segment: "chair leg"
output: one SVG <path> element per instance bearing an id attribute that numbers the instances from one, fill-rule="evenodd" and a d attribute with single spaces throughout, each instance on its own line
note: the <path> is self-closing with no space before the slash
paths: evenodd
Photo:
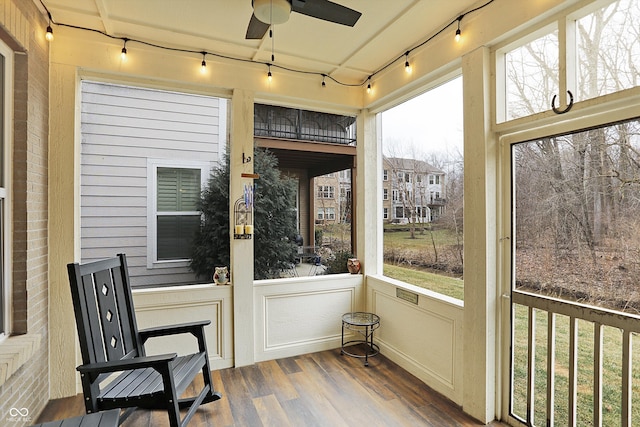
<path id="1" fill-rule="evenodd" d="M 167 369 L 160 369 L 159 371 L 162 376 L 164 389 L 164 396 L 166 408 L 167 409 L 170 427 L 182 427 L 180 416 L 180 412 L 179 401 L 172 373 Z"/>
<path id="2" fill-rule="evenodd" d="M 205 354 L 205 358 L 204 363 L 202 370 L 204 386 L 209 386 L 209 391 L 205 397 L 204 401 L 201 403 L 207 403 L 218 400 L 223 396 L 220 393 L 216 392 L 214 387 L 211 373 L 211 369 L 207 351 L 206 350 L 206 341 L 203 329 L 201 333 L 197 338 L 198 340 L 199 350 Z"/>

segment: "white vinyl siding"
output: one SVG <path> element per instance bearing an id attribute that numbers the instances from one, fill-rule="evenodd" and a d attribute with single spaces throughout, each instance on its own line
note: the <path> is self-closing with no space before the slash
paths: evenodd
<path id="1" fill-rule="evenodd" d="M 112 256 L 119 252 L 126 252 L 133 285 L 147 285 L 193 283 L 195 278 L 186 261 L 165 264 L 159 269 L 149 257 L 149 240 L 155 238 L 156 231 L 149 220 L 149 210 L 156 211 L 148 194 L 155 193 L 155 180 L 149 181 L 148 160 L 165 161 L 164 167 L 182 167 L 183 163 L 205 166 L 201 179 L 206 182 L 209 170 L 217 166 L 226 147 L 226 133 L 227 101 L 219 98 L 93 82 L 82 81 L 81 147 L 81 256 L 83 262 Z"/>

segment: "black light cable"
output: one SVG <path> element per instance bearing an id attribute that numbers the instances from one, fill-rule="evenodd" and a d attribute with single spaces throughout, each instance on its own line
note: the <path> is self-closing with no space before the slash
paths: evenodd
<path id="1" fill-rule="evenodd" d="M 327 74 L 313 71 L 302 70 L 275 64 L 274 63 L 273 35 L 270 29 L 270 35 L 272 38 L 272 51 L 271 53 L 272 63 L 261 62 L 250 59 L 240 58 L 213 52 L 204 52 L 188 49 L 178 48 L 160 45 L 142 40 L 123 37 L 114 36 L 100 30 L 68 24 L 55 22 L 45 4 L 40 0 L 40 1 L 48 16 L 49 20 L 49 24 L 46 28 L 46 35 L 47 40 L 53 40 L 53 31 L 51 24 L 84 31 L 88 31 L 97 33 L 109 38 L 123 41 L 123 47 L 120 53 L 125 60 L 127 53 L 126 46 L 127 42 L 133 42 L 160 49 L 176 52 L 196 54 L 203 54 L 202 66 L 206 68 L 206 62 L 204 56 L 208 55 L 223 59 L 239 62 L 266 65 L 268 66 L 268 77 L 271 78 L 271 66 L 293 73 L 322 76 L 323 80 L 323 88 L 325 85 L 325 77 L 331 80 L 336 84 L 347 87 L 361 87 L 366 84 L 367 92 L 371 92 L 371 81 L 374 76 L 380 73 L 404 58 L 405 62 L 405 69 L 411 70 L 408 58 L 409 54 L 415 50 L 427 44 L 451 26 L 457 24 L 456 35 L 456 41 L 460 34 L 460 22 L 467 15 L 487 7 L 496 0 L 489 0 L 485 3 L 461 14 L 432 35 L 420 43 L 408 49 L 402 54 L 375 71 L 360 83 L 346 83 L 338 80 L 332 76 Z"/>

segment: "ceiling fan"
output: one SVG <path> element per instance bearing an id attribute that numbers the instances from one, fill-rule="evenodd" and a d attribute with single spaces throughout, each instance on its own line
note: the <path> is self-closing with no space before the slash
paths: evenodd
<path id="1" fill-rule="evenodd" d="M 254 11 L 248 26 L 246 34 L 246 39 L 262 39 L 270 25 L 283 23 L 287 21 L 292 11 L 306 15 L 315 18 L 348 26 L 354 26 L 362 14 L 354 10 L 328 0 L 252 0 L 252 3 Z"/>

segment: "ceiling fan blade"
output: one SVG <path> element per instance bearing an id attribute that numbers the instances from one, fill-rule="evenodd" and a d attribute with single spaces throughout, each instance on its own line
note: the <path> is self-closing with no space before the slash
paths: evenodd
<path id="1" fill-rule="evenodd" d="M 354 10 L 328 0 L 292 0 L 292 11 L 300 13 L 312 17 L 348 26 L 354 26 L 362 14 Z"/>
<path id="2" fill-rule="evenodd" d="M 246 35 L 245 39 L 262 39 L 266 33 L 270 25 L 259 20 L 253 13 L 247 29 Z"/>

